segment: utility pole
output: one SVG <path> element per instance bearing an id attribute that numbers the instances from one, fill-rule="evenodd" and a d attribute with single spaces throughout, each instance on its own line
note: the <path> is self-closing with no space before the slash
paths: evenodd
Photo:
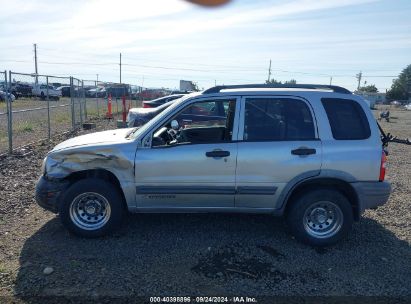
<path id="1" fill-rule="evenodd" d="M 216 79 L 215 81 L 215 87 L 216 85 Z"/>
<path id="2" fill-rule="evenodd" d="M 359 74 L 356 75 L 357 80 L 358 78 L 358 83 L 357 90 L 359 90 L 361 85 L 362 73 L 360 70 Z"/>
<path id="3" fill-rule="evenodd" d="M 37 57 L 37 44 L 34 44 L 34 51 L 35 67 L 35 73 L 36 77 L 35 79 L 35 83 L 38 84 L 38 72 Z"/>
<path id="4" fill-rule="evenodd" d="M 271 82 L 270 81 L 271 75 L 271 58 L 270 60 L 268 72 L 268 78 L 267 83 Z"/>
<path id="5" fill-rule="evenodd" d="M 332 81 L 333 77 L 331 75 L 330 77 L 330 85 L 332 85 Z"/>
<path id="6" fill-rule="evenodd" d="M 122 55 L 120 52 L 120 65 L 119 63 L 120 69 L 120 85 L 122 82 L 122 78 L 121 80 L 122 74 Z"/>

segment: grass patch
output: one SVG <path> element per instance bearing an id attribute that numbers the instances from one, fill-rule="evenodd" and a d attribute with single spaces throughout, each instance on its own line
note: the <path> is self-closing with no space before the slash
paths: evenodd
<path id="1" fill-rule="evenodd" d="M 25 132 L 33 132 L 33 125 L 29 123 L 25 123 L 21 128 L 22 131 Z"/>
<path id="2" fill-rule="evenodd" d="M 8 273 L 8 271 L 6 267 L 3 263 L 0 263 L 0 274 L 4 274 Z"/>

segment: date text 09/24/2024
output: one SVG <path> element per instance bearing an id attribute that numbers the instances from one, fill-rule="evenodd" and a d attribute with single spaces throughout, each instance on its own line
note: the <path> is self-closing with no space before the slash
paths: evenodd
<path id="1" fill-rule="evenodd" d="M 253 297 L 245 297 L 241 296 L 229 297 L 217 297 L 219 296 L 213 297 L 202 296 L 192 297 L 184 296 L 180 297 L 176 296 L 170 297 L 150 297 L 150 303 L 257 303 L 258 301 Z"/>

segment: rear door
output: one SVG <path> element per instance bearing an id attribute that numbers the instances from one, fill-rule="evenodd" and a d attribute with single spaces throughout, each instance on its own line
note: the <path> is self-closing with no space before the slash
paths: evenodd
<path id="1" fill-rule="evenodd" d="M 306 177 L 318 175 L 321 168 L 321 159 L 322 151 L 321 142 L 318 138 L 315 120 L 311 106 L 306 100 L 296 97 L 255 96 L 251 97 L 243 97 L 241 101 L 241 110 L 238 150 L 236 177 L 236 192 L 235 203 L 236 207 L 259 208 L 280 208 L 278 199 L 282 191 L 289 182 L 303 176 Z"/>

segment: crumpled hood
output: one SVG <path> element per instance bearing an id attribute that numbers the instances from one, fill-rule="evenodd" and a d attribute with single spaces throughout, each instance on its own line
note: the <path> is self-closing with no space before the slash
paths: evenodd
<path id="1" fill-rule="evenodd" d="M 128 140 L 124 137 L 133 129 L 129 128 L 124 129 L 117 129 L 99 132 L 92 133 L 80 136 L 75 137 L 65 141 L 55 146 L 51 152 L 53 152 L 69 148 L 80 146 L 84 146 L 88 145 L 91 146 L 99 144 L 115 143 L 119 143 L 128 142 Z"/>

